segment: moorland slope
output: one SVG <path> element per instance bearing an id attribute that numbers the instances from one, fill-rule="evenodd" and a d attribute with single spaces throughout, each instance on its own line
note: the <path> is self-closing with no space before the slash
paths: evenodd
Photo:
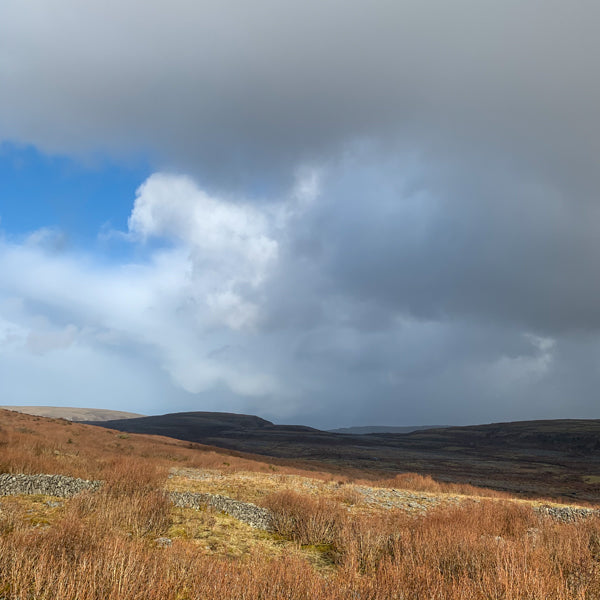
<path id="1" fill-rule="evenodd" d="M 72 421 L 102 421 L 142 417 L 143 414 L 103 409 L 74 407 L 33 406 L 6 406 L 0 406 L 0 409 L 10 410 L 36 416 L 42 416 L 52 418 L 60 418 Z"/>
<path id="2" fill-rule="evenodd" d="M 506 493 L 435 481 L 430 477 L 410 473 L 381 479 L 372 469 L 346 476 L 338 464 L 311 462 L 312 472 L 296 460 L 251 456 L 166 437 L 126 433 L 100 427 L 0 410 L 0 597 L 5 599 L 60 600 L 277 600 L 416 599 L 481 600 L 492 598 L 544 600 L 591 600 L 600 597 L 599 541 L 600 521 L 589 508 L 516 498 Z M 267 422 L 242 417 L 236 421 L 269 430 Z M 268 516 L 268 527 L 255 522 L 255 514 Z"/>
<path id="3" fill-rule="evenodd" d="M 420 430 L 407 433 L 378 433 L 363 435 L 342 434 L 300 426 L 276 425 L 259 417 L 226 413 L 189 412 L 103 422 L 96 425 L 133 433 L 157 434 L 239 451 L 281 458 L 299 458 L 339 467 L 360 469 L 378 473 L 414 471 L 431 475 L 440 480 L 470 483 L 516 493 L 575 498 L 592 501 L 600 500 L 600 420 L 542 420 Z"/>

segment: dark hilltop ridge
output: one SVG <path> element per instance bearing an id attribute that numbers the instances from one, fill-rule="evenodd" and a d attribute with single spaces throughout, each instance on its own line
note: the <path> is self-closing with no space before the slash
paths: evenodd
<path id="1" fill-rule="evenodd" d="M 432 425 L 430 426 L 362 426 L 346 427 L 327 430 L 332 433 L 355 434 L 362 435 L 374 433 L 407 433 L 418 430 L 440 428 L 445 426 L 437 425 Z"/>
<path id="2" fill-rule="evenodd" d="M 600 420 L 552 420 L 499 423 L 472 426 L 425 429 L 404 433 L 345 434 L 319 430 L 305 426 L 277 425 L 256 416 L 227 413 L 199 412 L 186 412 L 154 416 L 89 423 L 95 425 L 132 433 L 155 434 L 229 449 L 281 458 L 292 458 L 328 463 L 339 468 L 368 470 L 374 473 L 416 471 L 446 481 L 462 482 L 520 493 L 600 501 Z"/>
<path id="3" fill-rule="evenodd" d="M 256 416 L 231 413 L 209 412 L 181 412 L 155 416 L 149 416 L 131 419 L 118 419 L 95 424 L 132 433 L 140 433 L 160 435 L 195 442 L 202 442 L 206 439 L 235 438 L 251 433 L 266 438 L 278 434 L 286 437 L 295 434 L 323 433 L 316 429 L 304 426 L 275 425 L 271 422 Z"/>

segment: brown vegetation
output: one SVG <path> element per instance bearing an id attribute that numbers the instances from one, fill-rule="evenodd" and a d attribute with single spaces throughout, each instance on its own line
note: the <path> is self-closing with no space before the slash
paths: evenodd
<path id="1" fill-rule="evenodd" d="M 384 513 L 367 517 L 350 517 L 337 507 L 296 496 L 279 497 L 272 502 L 281 515 L 282 533 L 325 553 L 335 568 L 324 573 L 317 570 L 297 552 L 288 551 L 276 558 L 262 558 L 257 552 L 236 560 L 199 553 L 196 546 L 183 539 L 174 541 L 172 546 L 162 547 L 152 540 L 167 530 L 168 510 L 155 495 L 143 503 L 135 500 L 135 493 L 121 497 L 85 495 L 70 502 L 63 517 L 48 527 L 29 527 L 3 511 L 0 527 L 0 592 L 10 598 L 60 599 L 223 599 L 312 599 L 471 598 L 523 598 L 540 599 L 599 598 L 600 523 L 592 520 L 577 525 L 538 521 L 530 510 L 514 504 L 488 501 L 472 506 L 436 512 L 419 519 L 400 513 Z"/>
<path id="2" fill-rule="evenodd" d="M 338 537 L 340 526 L 343 521 L 344 515 L 342 507 L 338 504 L 326 498 L 316 498 L 291 491 L 283 491 L 269 496 L 264 503 L 265 507 L 271 510 L 274 516 L 273 520 L 275 529 L 283 536 L 293 539 L 302 545 L 325 545 L 332 544 Z"/>
<path id="3" fill-rule="evenodd" d="M 34 416 L 0 409 L 0 473 L 53 473 L 85 478 L 108 480 L 115 478 L 127 479 L 129 471 L 136 462 L 138 468 L 154 471 L 162 469 L 165 478 L 167 469 L 174 466 L 208 469 L 219 469 L 226 472 L 233 472 L 238 470 L 270 472 L 272 467 L 270 459 L 237 453 L 199 444 L 159 436 L 130 434 L 57 419 Z M 283 473 L 309 473 L 289 460 L 289 465 L 282 464 L 276 468 Z"/>
<path id="4" fill-rule="evenodd" d="M 350 435 L 316 430 L 308 427 L 277 425 L 254 416 L 224 413 L 188 412 L 113 421 L 97 424 L 130 433 L 157 434 L 280 459 L 303 458 L 305 469 L 312 463 L 315 470 L 321 470 L 326 462 L 328 471 L 349 475 L 373 480 L 392 476 L 399 472 L 414 472 L 431 475 L 435 479 L 506 491 L 526 497 L 543 496 L 581 501 L 600 502 L 600 420 L 559 420 L 500 423 L 485 425 L 420 430 L 405 434 L 378 433 L 366 435 Z"/>
<path id="5" fill-rule="evenodd" d="M 402 512 L 387 511 L 372 515 L 349 515 L 326 503 L 290 494 L 279 494 L 268 503 L 276 515 L 276 523 L 282 535 L 291 537 L 299 543 L 323 548 L 338 568 L 338 587 L 343 590 L 343 581 L 352 581 L 363 598 L 600 598 L 600 520 L 590 520 L 573 524 L 561 524 L 547 520 L 540 520 L 528 506 L 507 501 L 488 500 L 455 507 L 435 510 L 422 517 L 415 517 Z"/>
<path id="6" fill-rule="evenodd" d="M 48 498 L 0 498 L 0 597 L 12 600 L 196 600 L 238 599 L 291 600 L 490 599 L 595 599 L 600 597 L 600 522 L 593 518 L 565 525 L 536 515 L 527 504 L 500 497 L 481 499 L 482 493 L 455 506 L 444 505 L 419 515 L 393 509 L 356 510 L 352 487 L 339 482 L 339 496 L 305 493 L 285 489 L 286 474 L 308 473 L 281 466 L 275 474 L 267 463 L 219 453 L 205 447 L 148 436 L 121 437 L 115 432 L 21 415 L 2 419 L 0 434 L 0 470 L 61 473 L 105 480 L 102 490 L 48 505 Z M 206 513 L 192 526 L 184 521 L 185 513 L 168 505 L 163 491 L 169 467 L 179 466 L 218 469 L 225 475 L 243 470 L 250 481 L 252 476 L 280 478 L 282 487 L 263 499 L 275 515 L 276 534 L 259 533 L 244 525 L 245 535 L 255 537 L 244 553 L 213 552 L 202 542 L 194 529 L 214 527 L 221 515 Z M 428 488 L 428 492 L 445 493 L 447 488 L 428 478 L 406 475 L 380 483 L 386 486 Z M 164 535 L 172 539 L 171 545 L 159 542 Z M 322 480 L 332 476 L 321 472 Z"/>
<path id="7" fill-rule="evenodd" d="M 464 483 L 458 483 L 438 482 L 429 475 L 423 475 L 416 473 L 403 473 L 389 479 L 382 479 L 377 481 L 378 487 L 387 487 L 403 489 L 408 489 L 438 494 L 443 493 L 459 494 L 473 496 L 500 498 L 507 498 L 511 497 L 508 493 L 487 488 L 483 488 Z"/>

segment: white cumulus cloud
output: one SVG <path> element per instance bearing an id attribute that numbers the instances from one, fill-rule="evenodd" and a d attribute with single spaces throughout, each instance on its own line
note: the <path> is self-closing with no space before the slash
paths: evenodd
<path id="1" fill-rule="evenodd" d="M 129 220 L 129 236 L 134 245 L 162 238 L 167 245 L 148 246 L 146 261 L 100 266 L 88 257 L 80 257 L 49 247 L 48 239 L 56 237 L 47 230 L 32 233 L 21 243 L 0 242 L 0 300 L 19 299 L 19 309 L 0 322 L 0 336 L 6 345 L 19 342 L 20 353 L 42 357 L 56 350 L 79 346 L 88 354 L 118 352 L 134 348 L 158 364 L 176 386 L 190 393 L 197 393 L 216 387 L 223 387 L 243 396 L 260 396 L 282 391 L 277 379 L 256 360 L 256 352 L 240 342 L 253 328 L 260 314 L 259 299 L 262 285 L 277 262 L 278 248 L 269 211 L 209 196 L 187 177 L 155 173 L 140 187 Z M 234 362 L 225 353 L 214 357 L 213 350 L 231 344 L 234 339 L 238 351 Z"/>

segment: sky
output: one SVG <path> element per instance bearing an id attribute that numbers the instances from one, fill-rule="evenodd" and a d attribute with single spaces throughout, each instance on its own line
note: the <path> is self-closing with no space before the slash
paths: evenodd
<path id="1" fill-rule="evenodd" d="M 198 410 L 251 413 L 281 423 L 300 423 L 324 428 L 357 425 L 467 424 L 545 418 L 600 418 L 600 76 L 598 72 L 600 4 L 594 1 L 370 0 L 225 0 L 86 0 L 3 0 L 0 4 L 0 396 L 2 404 L 95 407 L 152 414 Z"/>

